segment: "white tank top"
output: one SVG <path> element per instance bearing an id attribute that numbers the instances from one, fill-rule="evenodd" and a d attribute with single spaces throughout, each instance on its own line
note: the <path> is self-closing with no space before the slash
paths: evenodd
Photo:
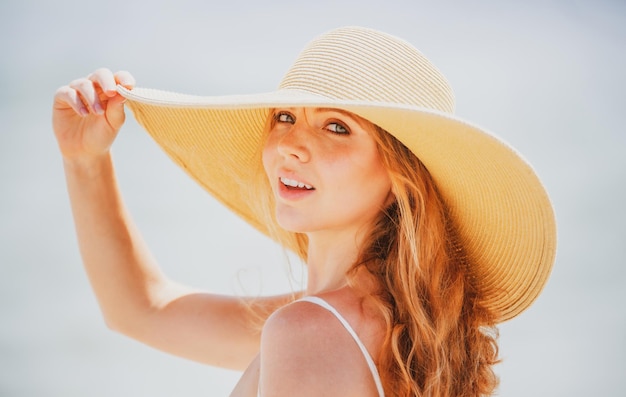
<path id="1" fill-rule="evenodd" d="M 352 337 L 360 349 L 367 363 L 377 388 L 380 397 L 384 397 L 384 392 L 378 370 L 370 354 L 354 330 L 347 321 L 336 309 L 323 299 L 315 296 L 307 296 L 298 300 L 301 301 L 305 301 L 316 304 L 326 309 L 336 317 Z"/>
<path id="2" fill-rule="evenodd" d="M 336 309 L 323 299 L 315 296 L 308 296 L 300 299 L 297 301 L 304 301 L 319 305 L 333 314 L 341 323 L 355 341 L 362 353 L 367 363 L 375 383 L 379 396 L 384 397 L 385 396 L 380 377 L 376 366 L 371 356 L 362 342 L 354 330 L 347 321 Z M 260 390 L 258 396 L 260 397 Z"/>

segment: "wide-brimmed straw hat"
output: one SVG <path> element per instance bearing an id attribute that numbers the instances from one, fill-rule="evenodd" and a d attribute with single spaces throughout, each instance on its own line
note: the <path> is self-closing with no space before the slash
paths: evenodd
<path id="1" fill-rule="evenodd" d="M 333 30 L 312 41 L 299 56 L 276 91 L 251 95 L 215 96 L 193 96 L 149 89 L 136 88 L 131 91 L 119 88 L 137 120 L 174 161 L 223 204 L 265 234 L 269 230 L 250 203 L 251 170 L 258 169 L 258 153 L 269 111 L 277 107 L 319 107 L 344 109 L 366 119 L 388 131 L 410 149 L 426 165 L 449 211 L 472 267 L 472 274 L 484 294 L 483 302 L 500 322 L 516 316 L 534 301 L 544 286 L 550 274 L 556 251 L 556 227 L 552 207 L 546 191 L 530 165 L 511 147 L 489 132 L 454 116 L 454 99 L 452 91 L 443 75 L 420 52 L 403 40 L 371 29 L 348 27 Z"/>

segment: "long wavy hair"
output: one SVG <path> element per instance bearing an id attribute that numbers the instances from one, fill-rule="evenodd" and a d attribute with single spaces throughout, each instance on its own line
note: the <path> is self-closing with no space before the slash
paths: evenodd
<path id="1" fill-rule="evenodd" d="M 369 127 L 370 133 L 377 143 L 382 163 L 389 173 L 395 200 L 381 211 L 361 250 L 359 258 L 348 273 L 348 281 L 354 289 L 369 288 L 364 293 L 369 303 L 379 311 L 386 324 L 386 334 L 377 364 L 386 394 L 391 396 L 448 397 L 475 397 L 492 395 L 499 382 L 492 368 L 498 361 L 497 332 L 491 314 L 480 302 L 481 292 L 471 273 L 471 263 L 464 253 L 447 210 L 426 167 L 408 148 L 386 131 L 362 119 Z M 306 259 L 307 241 L 306 235 L 284 231 L 268 218 L 269 233 L 278 241 Z M 273 199 L 266 177 L 258 187 L 268 193 L 256 195 L 266 216 L 273 218 Z M 273 117 L 269 117 L 265 130 L 271 129 Z M 363 275 L 372 282 L 361 283 Z"/>

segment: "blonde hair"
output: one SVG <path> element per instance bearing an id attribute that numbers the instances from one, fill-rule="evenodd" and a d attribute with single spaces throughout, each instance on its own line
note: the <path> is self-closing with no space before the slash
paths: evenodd
<path id="1" fill-rule="evenodd" d="M 388 132 L 362 119 L 367 126 L 378 146 L 382 163 L 389 173 L 395 200 L 379 214 L 377 221 L 362 248 L 359 258 L 347 276 L 351 286 L 362 291 L 369 301 L 380 313 L 386 324 L 386 333 L 378 363 L 385 391 L 388 395 L 429 397 L 484 396 L 493 394 L 498 382 L 491 366 L 498 362 L 497 332 L 490 313 L 480 303 L 480 292 L 469 271 L 471 264 L 465 256 L 443 202 L 427 169 L 409 149 Z M 270 233 L 280 243 L 306 260 L 307 238 L 304 234 L 287 232 L 278 227 L 273 217 L 273 197 L 266 177 L 257 178 L 256 196 Z M 357 275 L 365 275 L 372 283 L 356 283 Z M 269 116 L 265 131 L 272 129 L 273 118 Z M 375 290 L 362 290 L 375 285 Z"/>
<path id="2" fill-rule="evenodd" d="M 381 213 L 351 273 L 355 275 L 362 268 L 380 285 L 372 299 L 385 319 L 387 331 L 379 365 L 385 388 L 389 394 L 396 396 L 483 396 L 493 394 L 498 382 L 491 366 L 498 362 L 497 333 L 490 313 L 480 305 L 480 291 L 472 278 L 469 261 L 465 256 L 446 208 L 427 169 L 411 151 L 393 136 L 377 126 L 372 125 L 373 135 L 378 145 L 382 161 L 390 176 L 395 201 Z"/>

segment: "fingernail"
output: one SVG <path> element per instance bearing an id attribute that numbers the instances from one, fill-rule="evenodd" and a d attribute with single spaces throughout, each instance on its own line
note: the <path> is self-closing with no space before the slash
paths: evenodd
<path id="1" fill-rule="evenodd" d="M 88 111 L 85 107 L 81 107 L 79 110 L 79 114 L 84 117 L 85 115 L 86 117 L 89 113 Z"/>
<path id="2" fill-rule="evenodd" d="M 94 106 L 94 111 L 98 114 L 103 114 L 104 112 L 104 111 L 100 104 L 96 103 Z"/>

